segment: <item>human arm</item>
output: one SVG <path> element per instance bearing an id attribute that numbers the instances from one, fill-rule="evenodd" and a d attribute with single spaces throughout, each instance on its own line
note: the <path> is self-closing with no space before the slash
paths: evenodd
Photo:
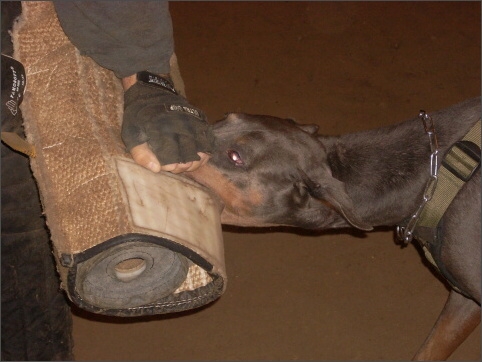
<path id="1" fill-rule="evenodd" d="M 148 2 L 140 1 L 55 1 L 55 6 L 61 25 L 69 38 L 82 54 L 90 57 L 103 67 L 111 70 L 121 79 L 125 93 L 125 109 L 123 125 L 137 123 L 139 127 L 130 127 L 129 129 L 138 130 L 143 129 L 150 134 L 143 135 L 134 146 L 131 141 L 127 147 L 136 162 L 156 172 L 162 170 L 176 173 L 193 170 L 202 165 L 209 158 L 208 153 L 212 146 L 212 139 L 208 137 L 198 142 L 203 132 L 209 135 L 210 129 L 206 121 L 202 124 L 196 123 L 196 131 L 189 135 L 190 143 L 200 147 L 194 153 L 189 151 L 187 160 L 183 147 L 164 147 L 163 143 L 168 144 L 169 140 L 158 135 L 171 134 L 173 138 L 177 138 L 177 134 L 186 132 L 194 127 L 189 127 L 190 119 L 187 115 L 178 115 L 178 117 L 161 117 L 155 122 L 152 109 L 161 106 L 166 97 L 160 94 L 150 97 L 150 102 L 145 102 L 145 95 L 131 96 L 137 92 L 129 91 L 132 87 L 141 88 L 137 83 L 137 72 L 146 71 L 169 78 L 170 69 L 169 60 L 173 53 L 172 25 L 167 2 L 157 1 Z M 184 104 L 188 101 L 181 96 L 170 97 L 170 102 Z M 139 108 L 142 102 L 145 111 L 140 112 Z M 148 114 L 149 120 L 138 116 Z M 122 139 L 126 142 L 124 130 Z M 137 113 L 127 109 L 137 109 Z"/>

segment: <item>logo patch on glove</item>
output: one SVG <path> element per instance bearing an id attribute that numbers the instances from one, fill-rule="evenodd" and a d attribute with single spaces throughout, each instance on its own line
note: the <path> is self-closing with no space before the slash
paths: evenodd
<path id="1" fill-rule="evenodd" d="M 198 110 L 194 108 L 188 107 L 183 105 L 173 104 L 166 104 L 165 106 L 167 111 L 170 112 L 182 112 L 188 114 L 197 118 L 201 120 L 205 119 L 203 114 Z"/>
<path id="2" fill-rule="evenodd" d="M 148 85 L 161 88 L 169 91 L 175 94 L 177 94 L 177 93 L 172 83 L 168 80 L 162 77 L 152 73 L 146 71 L 142 71 L 137 73 L 137 80 L 140 81 L 145 84 Z"/>

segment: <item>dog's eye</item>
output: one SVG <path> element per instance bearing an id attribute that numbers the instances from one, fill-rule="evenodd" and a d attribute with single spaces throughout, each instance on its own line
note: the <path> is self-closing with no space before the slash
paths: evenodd
<path id="1" fill-rule="evenodd" d="M 229 159 L 236 165 L 243 165 L 244 163 L 240 156 L 238 152 L 234 150 L 228 150 L 227 154 L 228 154 Z"/>

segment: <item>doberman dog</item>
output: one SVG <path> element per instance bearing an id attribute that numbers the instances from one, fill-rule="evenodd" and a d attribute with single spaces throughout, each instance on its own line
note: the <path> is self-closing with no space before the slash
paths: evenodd
<path id="1" fill-rule="evenodd" d="M 415 213 L 421 203 L 430 173 L 431 144 L 420 120 L 416 118 L 391 126 L 334 137 L 320 136 L 316 125 L 301 125 L 289 119 L 233 113 L 213 125 L 217 146 L 207 165 L 191 173 L 190 177 L 210 188 L 219 195 L 225 205 L 220 221 L 225 224 L 260 227 L 284 225 L 312 229 L 352 227 L 369 231 L 375 226 L 391 226 L 398 225 Z M 417 360 L 445 360 L 470 334 L 480 322 L 481 269 L 481 203 L 480 168 L 462 188 L 446 211 L 440 224 L 441 247 L 440 260 L 464 293 L 451 290 L 445 306 L 427 339 L 413 358 Z M 442 155 L 480 119 L 481 110 L 480 97 L 431 114 L 438 139 L 438 152 Z"/>

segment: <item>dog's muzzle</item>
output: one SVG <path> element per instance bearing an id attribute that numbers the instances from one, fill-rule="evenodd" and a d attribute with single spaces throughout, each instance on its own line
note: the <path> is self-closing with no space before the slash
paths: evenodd
<path id="1" fill-rule="evenodd" d="M 82 308 L 95 313 L 120 316 L 139 316 L 183 311 L 199 307 L 216 300 L 225 290 L 227 284 L 220 218 L 221 206 L 209 190 L 187 178 L 167 173 L 154 173 L 136 164 L 126 152 L 120 137 L 123 108 L 123 92 L 120 82 L 113 73 L 100 67 L 89 58 L 81 56 L 62 31 L 51 2 L 24 2 L 22 6 L 22 19 L 14 29 L 16 57 L 27 68 L 27 88 L 21 107 L 28 141 L 36 147 L 37 156 L 31 159 L 32 170 L 38 184 L 62 287 L 73 302 Z"/>

